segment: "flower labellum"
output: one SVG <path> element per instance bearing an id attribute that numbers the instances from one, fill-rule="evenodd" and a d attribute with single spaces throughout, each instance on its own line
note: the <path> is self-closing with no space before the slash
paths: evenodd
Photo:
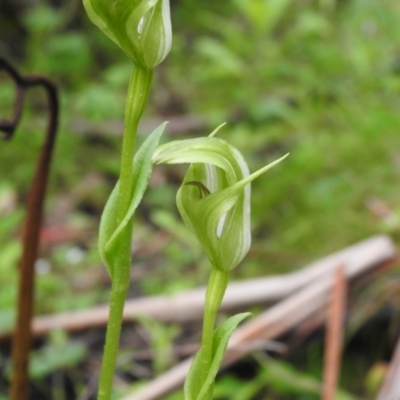
<path id="1" fill-rule="evenodd" d="M 172 33 L 170 15 L 170 9 L 169 0 L 83 0 L 83 4 L 90 19 L 97 26 L 112 40 L 125 51 L 126 54 L 137 64 L 144 68 L 152 69 L 164 60 L 171 48 Z"/>
<path id="2" fill-rule="evenodd" d="M 224 140 L 213 137 L 175 141 L 159 146 L 153 156 L 153 162 L 170 164 L 187 163 L 191 164 L 186 174 L 182 185 L 177 194 L 177 205 L 180 213 L 185 223 L 194 233 L 202 245 L 214 267 L 224 271 L 228 271 L 236 267 L 246 255 L 250 247 L 251 241 L 250 216 L 250 182 L 285 158 L 285 156 L 250 175 L 246 162 L 240 152 Z"/>

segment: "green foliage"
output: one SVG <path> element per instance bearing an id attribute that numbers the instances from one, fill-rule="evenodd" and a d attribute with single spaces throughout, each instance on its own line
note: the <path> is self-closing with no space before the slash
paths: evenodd
<path id="1" fill-rule="evenodd" d="M 63 340 L 62 342 L 56 343 L 52 343 L 45 347 L 32 353 L 30 361 L 30 375 L 35 379 L 40 380 L 51 374 L 55 371 L 61 369 L 74 367 L 86 357 L 87 349 L 82 343 L 74 343 Z"/>
<path id="2" fill-rule="evenodd" d="M 157 146 L 166 124 L 164 123 L 151 134 L 135 155 L 133 162 L 133 166 L 131 179 L 133 183 L 133 190 L 129 202 L 129 206 L 126 213 L 120 222 L 115 217 L 118 206 L 118 198 L 119 182 L 111 194 L 105 207 L 101 221 L 99 233 L 99 250 L 102 258 L 112 278 L 114 277 L 114 265 L 117 263 L 120 256 L 116 253 L 120 245 L 118 241 L 125 240 L 125 237 L 121 238 L 121 233 L 127 225 L 132 219 L 135 211 L 142 198 L 147 187 L 148 181 L 152 168 L 152 163 L 151 158 Z"/>
<path id="3" fill-rule="evenodd" d="M 298 371 L 291 365 L 285 362 L 279 362 L 271 360 L 265 360 L 262 362 L 264 370 L 255 381 L 254 386 L 258 386 L 259 391 L 263 387 L 270 387 L 277 393 L 288 394 L 292 396 L 301 396 L 301 394 L 305 394 L 312 398 L 319 399 L 322 386 L 320 382 L 311 375 Z M 337 400 L 356 400 L 356 397 L 339 390 L 336 396 Z M 241 399 L 241 395 L 239 392 L 238 396 L 237 400 Z M 252 389 L 252 385 L 248 385 L 250 390 Z"/>
<path id="4" fill-rule="evenodd" d="M 35 381 L 39 382 L 47 377 L 57 370 L 76 367 L 87 355 L 87 348 L 81 343 L 75 343 L 69 340 L 65 331 L 55 330 L 50 333 L 50 341 L 48 345 L 38 350 L 33 351 L 31 355 L 29 369 L 29 373 Z M 11 373 L 9 364 L 7 370 L 7 376 Z"/>
<path id="5" fill-rule="evenodd" d="M 173 358 L 172 349 L 173 345 L 172 341 L 178 334 L 180 329 L 176 326 L 168 326 L 145 316 L 138 316 L 134 318 L 144 327 L 149 338 L 149 346 L 152 352 L 153 367 L 156 375 L 158 375 L 166 371 L 172 364 Z"/>
<path id="6" fill-rule="evenodd" d="M 251 277 L 293 270 L 316 258 L 378 232 L 397 233 L 399 228 L 398 171 L 400 89 L 398 46 L 400 11 L 397 2 L 365 0 L 299 2 L 260 0 L 237 0 L 201 3 L 190 0 L 181 0 L 174 5 L 174 43 L 169 57 L 155 76 L 159 84 L 153 92 L 151 116 L 167 110 L 177 111 L 169 104 L 183 104 L 186 114 L 202 114 L 209 127 L 223 120 L 230 121 L 227 139 L 243 152 L 252 171 L 290 150 L 291 155 L 279 171 L 271 170 L 268 178 L 253 182 L 252 210 L 253 246 L 243 266 L 234 270 L 235 278 Z M 47 204 L 46 223 L 80 221 L 79 228 L 85 231 L 83 245 L 88 247 L 88 255 L 78 266 L 72 267 L 63 258 L 67 245 L 45 244 L 43 255 L 51 265 L 50 273 L 39 276 L 37 314 L 74 309 L 105 301 L 108 297 L 95 248 L 95 228 L 106 194 L 115 183 L 119 167 L 120 129 L 109 123 L 122 118 L 126 87 L 131 68 L 121 51 L 83 18 L 82 8 L 71 12 L 69 1 L 61 8 L 52 7 L 48 1 L 33 2 L 23 13 L 22 28 L 27 34 L 25 43 L 13 42 L 13 48 L 26 53 L 18 64 L 26 72 L 46 73 L 59 84 L 62 97 L 62 124 Z M 171 187 L 162 187 L 150 182 L 151 188 L 137 216 L 135 252 L 143 269 L 132 278 L 135 291 L 148 294 L 169 293 L 204 282 L 208 265 L 176 216 L 173 185 L 183 176 L 182 170 L 169 168 L 162 177 Z M 19 247 L 19 229 L 23 220 L 23 207 L 37 149 L 41 143 L 46 115 L 41 93 L 32 93 L 21 126 L 12 142 L 0 144 L 1 180 L 16 193 L 17 198 L 10 214 L 1 213 L 0 236 L 0 326 L 10 326 L 13 316 Z M 0 74 L 0 118 L 10 115 L 13 98 L 12 85 Z M 367 205 L 371 198 L 383 201 L 393 213 L 392 224 L 372 214 Z M 146 253 L 143 245 L 159 226 L 165 244 Z M 163 207 L 164 216 L 160 218 L 147 215 L 153 204 Z M 99 185 L 89 188 L 90 195 L 82 189 L 95 174 Z M 348 378 L 345 386 L 359 390 L 361 385 Z M 77 288 L 76 280 L 92 282 L 86 288 Z M 269 387 L 268 398 L 275 399 L 276 388 Z M 304 363 L 305 375 L 317 368 Z M 354 354 L 345 359 L 351 372 Z M 60 212 L 60 205 L 68 202 L 67 213 Z"/>
<path id="7" fill-rule="evenodd" d="M 231 335 L 241 321 L 251 315 L 250 313 L 242 313 L 229 318 L 220 325 L 215 331 L 213 336 L 212 355 L 212 360 L 210 366 L 204 366 L 202 354 L 203 349 L 200 349 L 196 355 L 185 382 L 185 400 L 204 400 L 212 398 L 213 384 L 223 359 L 228 342 Z M 203 372 L 206 367 L 206 375 L 203 382 L 199 378 Z"/>
<path id="8" fill-rule="evenodd" d="M 258 35 L 268 35 L 275 26 L 283 19 L 285 12 L 287 12 L 293 0 L 235 0 L 234 2 L 240 11 L 245 17 L 252 30 Z"/>
<path id="9" fill-rule="evenodd" d="M 82 81 L 82 75 L 88 74 L 90 65 L 92 61 L 90 46 L 86 36 L 78 31 L 63 32 L 63 28 L 69 23 L 71 5 L 67 5 L 63 10 L 57 10 L 42 2 L 35 8 L 24 16 L 23 20 L 26 28 L 30 35 L 27 49 L 33 69 L 39 71 L 43 74 L 60 79 L 73 87 L 79 86 Z"/>
<path id="10" fill-rule="evenodd" d="M 296 369 L 289 363 L 282 361 L 275 361 L 260 354 L 256 356 L 262 366 L 257 375 L 250 380 L 246 381 L 242 381 L 235 379 L 228 375 L 221 378 L 215 390 L 215 397 L 220 399 L 241 400 L 250 400 L 257 398 L 261 395 L 265 398 L 276 398 L 274 394 L 279 395 L 279 399 L 302 400 L 318 400 L 321 396 L 321 382 L 309 373 L 304 373 Z M 335 399 L 340 400 L 355 400 L 359 398 L 339 389 L 336 395 Z"/>

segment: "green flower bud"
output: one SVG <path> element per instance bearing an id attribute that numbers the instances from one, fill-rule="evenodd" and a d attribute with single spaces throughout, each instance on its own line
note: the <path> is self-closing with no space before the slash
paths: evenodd
<path id="1" fill-rule="evenodd" d="M 132 59 L 134 63 L 142 67 L 151 69 L 163 61 L 170 50 L 172 37 L 169 0 L 83 0 L 83 4 L 90 19 L 96 25 L 111 39 L 124 50 L 127 55 Z"/>
<path id="2" fill-rule="evenodd" d="M 250 182 L 285 158 L 285 156 L 250 175 L 245 160 L 239 151 L 222 139 L 211 137 L 174 141 L 158 147 L 153 157 L 153 161 L 158 164 L 163 163 L 169 164 L 186 163 L 191 164 L 186 174 L 182 185 L 177 194 L 177 205 L 180 213 L 185 223 L 194 233 L 202 245 L 214 267 L 224 271 L 228 271 L 236 267 L 248 252 L 251 242 L 250 217 Z"/>

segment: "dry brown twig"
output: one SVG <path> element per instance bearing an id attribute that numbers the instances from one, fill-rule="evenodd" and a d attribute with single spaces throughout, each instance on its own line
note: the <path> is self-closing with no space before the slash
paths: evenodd
<path id="1" fill-rule="evenodd" d="M 334 278 L 334 282 L 330 298 L 327 322 L 324 371 L 324 382 L 322 400 L 334 400 L 335 396 L 340 368 L 340 359 L 342 347 L 343 333 L 343 326 L 347 288 L 347 282 L 344 273 L 344 266 L 339 266 L 335 272 Z"/>
<path id="2" fill-rule="evenodd" d="M 313 263 L 306 268 L 296 272 L 279 276 L 260 278 L 231 283 L 228 288 L 221 307 L 222 312 L 243 308 L 256 304 L 277 302 L 311 283 L 328 275 L 341 263 L 345 263 L 348 268 L 360 268 L 365 271 L 393 257 L 395 253 L 394 245 L 387 236 L 375 236 L 317 261 Z M 202 317 L 205 289 L 201 288 L 170 296 L 158 296 L 147 298 L 131 299 L 126 302 L 124 310 L 124 321 L 132 321 L 137 315 L 146 315 L 155 319 L 171 322 L 180 322 L 198 320 Z M 106 325 L 108 315 L 108 305 L 100 305 L 86 310 L 39 317 L 33 320 L 32 329 L 33 335 L 42 335 L 53 329 L 65 329 L 69 331 L 77 331 Z M 11 335 L 9 331 L 0 332 L 0 340 L 4 340 Z"/>

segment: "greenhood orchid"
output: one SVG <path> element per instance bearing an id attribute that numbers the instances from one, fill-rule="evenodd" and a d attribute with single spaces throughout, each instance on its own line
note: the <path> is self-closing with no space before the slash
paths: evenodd
<path id="1" fill-rule="evenodd" d="M 139 65 L 144 68 L 152 69 L 157 65 L 162 62 L 169 52 L 171 47 L 171 41 L 172 35 L 171 30 L 170 9 L 169 0 L 83 0 L 84 5 L 87 13 L 92 22 L 96 25 L 128 55 L 134 63 Z"/>
<path id="2" fill-rule="evenodd" d="M 102 32 L 123 49 L 133 63 L 128 89 L 125 111 L 125 120 L 121 156 L 121 164 L 118 184 L 112 193 L 105 208 L 100 225 L 99 242 L 100 253 L 111 275 L 112 285 L 110 297 L 110 307 L 105 346 L 99 382 L 98 400 L 110 400 L 116 363 L 124 304 L 129 285 L 132 255 L 131 250 L 131 240 L 133 228 L 133 219 L 135 211 L 144 194 L 152 166 L 151 157 L 164 127 L 157 128 L 140 149 L 135 153 L 137 129 L 149 96 L 154 68 L 161 63 L 170 51 L 172 38 L 169 0 L 83 0 L 83 4 L 90 19 Z"/>
<path id="3" fill-rule="evenodd" d="M 228 271 L 236 267 L 242 260 L 248 252 L 251 241 L 250 218 L 250 182 L 280 162 L 285 156 L 250 175 L 246 162 L 240 152 L 224 140 L 217 138 L 211 137 L 174 141 L 158 147 L 153 157 L 153 162 L 170 164 L 187 163 L 191 164 L 186 174 L 182 185 L 177 194 L 177 205 L 180 213 L 185 223 L 194 233 L 200 242 L 214 267 L 223 271 Z"/>

